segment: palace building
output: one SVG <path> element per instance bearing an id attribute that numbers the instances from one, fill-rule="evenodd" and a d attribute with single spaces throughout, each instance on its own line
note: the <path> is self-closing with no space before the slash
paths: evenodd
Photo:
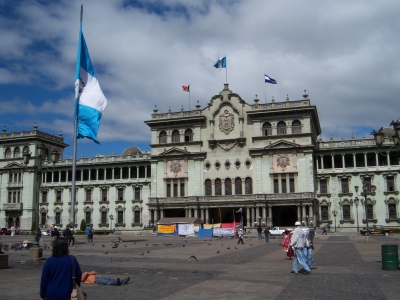
<path id="1" fill-rule="evenodd" d="M 76 187 L 77 191 L 76 224 L 83 220 L 97 229 L 114 229 L 129 232 L 139 232 L 150 227 L 163 217 L 199 217 L 207 224 L 238 221 L 249 227 L 259 223 L 270 226 L 292 226 L 298 219 L 306 224 L 319 226 L 329 223 L 343 230 L 355 230 L 366 225 L 366 221 L 392 227 L 398 226 L 399 194 L 398 187 L 399 157 L 390 139 L 394 129 L 385 128 L 384 144 L 378 149 L 373 138 L 322 141 L 319 137 L 322 132 L 317 111 L 305 91 L 302 99 L 279 102 L 261 103 L 256 98 L 252 104 L 246 102 L 225 83 L 222 91 L 211 98 L 204 109 L 197 103 L 196 110 L 160 113 L 156 108 L 147 123 L 151 132 L 151 152 L 143 152 L 137 147 L 129 147 L 119 156 L 115 155 L 77 158 Z M 71 196 L 72 158 L 63 157 L 54 164 L 48 160 L 51 151 L 56 150 L 62 154 L 66 146 L 62 136 L 39 131 L 35 125 L 34 130 L 8 133 L 5 128 L 0 136 L 0 227 L 18 226 L 30 230 L 35 214 L 39 214 L 39 226 L 49 224 L 64 227 L 69 221 Z M 37 156 L 37 145 L 44 145 L 48 156 L 42 160 Z M 22 154 L 26 151 L 32 152 L 32 159 L 28 165 L 24 166 Z M 37 168 L 38 164 L 42 170 L 41 183 Z"/>

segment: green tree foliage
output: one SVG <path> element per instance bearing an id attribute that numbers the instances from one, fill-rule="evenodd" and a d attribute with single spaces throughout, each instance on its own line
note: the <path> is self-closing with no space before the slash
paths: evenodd
<path id="1" fill-rule="evenodd" d="M 84 231 L 86 228 L 86 222 L 83 218 L 80 225 L 80 230 Z"/>

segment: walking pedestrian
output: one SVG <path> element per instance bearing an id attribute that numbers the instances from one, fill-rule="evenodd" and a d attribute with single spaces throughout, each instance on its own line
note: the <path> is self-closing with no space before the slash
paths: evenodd
<path id="1" fill-rule="evenodd" d="M 268 243 L 269 241 L 269 230 L 267 226 L 264 231 L 265 238 L 265 242 Z"/>
<path id="2" fill-rule="evenodd" d="M 259 242 L 262 242 L 262 228 L 260 224 L 259 224 L 257 228 Z"/>
<path id="3" fill-rule="evenodd" d="M 301 224 L 298 220 L 295 224 L 296 227 L 294 231 L 293 230 L 293 235 L 289 247 L 293 248 L 295 252 L 295 254 L 293 262 L 293 269 L 290 273 L 298 273 L 298 262 L 302 265 L 305 270 L 303 274 L 310 274 L 311 272 L 306 260 L 307 251 L 308 243 L 305 232 L 301 229 Z"/>
<path id="4" fill-rule="evenodd" d="M 69 246 L 70 245 L 70 241 L 71 233 L 70 227 L 71 226 L 67 225 L 65 230 L 64 232 L 64 236 L 67 240 Z"/>
<path id="5" fill-rule="evenodd" d="M 240 229 L 238 235 L 239 239 L 237 244 L 239 244 L 241 242 L 243 244 L 244 244 L 243 239 L 243 233 L 242 229 Z"/>
<path id="6" fill-rule="evenodd" d="M 74 234 L 75 234 L 74 228 L 72 228 L 70 229 L 71 233 L 69 243 L 70 246 L 71 242 L 73 247 L 75 244 L 75 238 Z"/>
<path id="7" fill-rule="evenodd" d="M 37 227 L 36 233 L 37 239 L 39 245 L 42 244 L 42 237 L 41 239 L 42 233 L 40 227 Z"/>
<path id="8" fill-rule="evenodd" d="M 90 226 L 88 224 L 85 230 L 86 235 L 87 243 L 90 243 L 91 241 L 91 233 L 92 231 Z"/>
<path id="9" fill-rule="evenodd" d="M 322 234 L 326 234 L 327 236 L 326 225 L 321 229 L 323 230 Z"/>
<path id="10" fill-rule="evenodd" d="M 51 243 L 52 245 L 54 241 L 59 238 L 60 234 L 58 229 L 56 225 L 55 227 L 50 230 L 51 239 Z"/>

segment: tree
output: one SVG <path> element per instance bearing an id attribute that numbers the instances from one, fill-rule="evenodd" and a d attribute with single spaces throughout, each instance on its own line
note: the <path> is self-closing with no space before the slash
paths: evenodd
<path id="1" fill-rule="evenodd" d="M 80 230 L 83 231 L 85 231 L 86 227 L 86 222 L 83 218 L 80 225 Z"/>

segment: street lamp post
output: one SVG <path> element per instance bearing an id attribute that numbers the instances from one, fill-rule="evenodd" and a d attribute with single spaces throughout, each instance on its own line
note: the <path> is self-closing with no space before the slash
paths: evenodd
<path id="1" fill-rule="evenodd" d="M 359 227 L 358 212 L 358 207 L 359 201 L 358 197 L 355 197 L 354 201 L 356 208 L 356 214 L 357 230 L 358 235 L 359 233 Z"/>
<path id="2" fill-rule="evenodd" d="M 109 216 L 110 222 L 110 236 L 112 233 L 112 223 L 114 216 L 112 215 Z"/>
<path id="3" fill-rule="evenodd" d="M 32 262 L 36 262 L 43 259 L 43 248 L 40 247 L 39 242 L 39 237 L 37 233 L 39 226 L 39 209 L 40 189 L 41 187 L 43 170 L 42 169 L 42 163 L 45 158 L 46 154 L 46 149 L 43 143 L 42 144 L 37 145 L 37 156 L 39 159 L 39 164 L 33 166 L 32 170 L 36 169 L 35 171 L 37 175 L 38 181 L 38 190 L 36 196 L 36 201 L 34 219 L 34 245 L 30 249 L 29 257 L 26 261 Z M 54 166 L 59 159 L 60 153 L 56 150 L 51 151 L 51 160 Z M 25 166 L 28 165 L 31 157 L 31 153 L 27 151 L 23 153 L 23 161 Z"/>
<path id="4" fill-rule="evenodd" d="M 368 219 L 368 215 L 367 198 L 367 191 L 368 193 L 371 189 L 373 193 L 376 189 L 376 186 L 374 185 L 370 185 L 372 186 L 367 185 L 365 181 L 363 181 L 363 185 L 362 187 L 364 195 L 364 201 L 361 200 L 362 204 L 364 204 L 365 208 L 366 226 L 366 231 L 365 235 L 366 239 L 365 239 L 367 242 L 367 235 L 369 235 Z M 360 187 L 357 186 L 353 187 L 355 188 L 356 193 L 356 195 Z"/>
<path id="5" fill-rule="evenodd" d="M 337 211 L 336 210 L 332 210 L 334 211 L 332 212 L 335 219 L 335 234 L 337 232 L 336 229 L 336 221 Z"/>

